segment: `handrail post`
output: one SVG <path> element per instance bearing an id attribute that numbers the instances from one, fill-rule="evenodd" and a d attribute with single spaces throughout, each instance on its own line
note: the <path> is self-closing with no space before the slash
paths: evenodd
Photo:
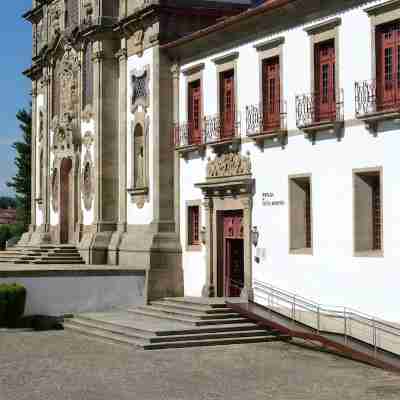
<path id="1" fill-rule="evenodd" d="M 344 307 L 344 329 L 345 343 L 347 346 L 347 320 L 346 307 Z"/>
<path id="2" fill-rule="evenodd" d="M 374 357 L 376 360 L 377 356 L 377 339 L 376 324 L 375 317 L 373 320 L 373 336 L 374 352 Z"/>
<path id="3" fill-rule="evenodd" d="M 317 308 L 317 331 L 319 334 L 320 330 L 320 305 L 318 305 Z"/>

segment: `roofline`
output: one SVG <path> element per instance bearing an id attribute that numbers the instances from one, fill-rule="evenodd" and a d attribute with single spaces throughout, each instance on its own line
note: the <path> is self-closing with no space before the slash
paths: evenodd
<path id="1" fill-rule="evenodd" d="M 246 10 L 246 11 L 237 15 L 227 18 L 222 21 L 201 30 L 195 32 L 191 34 L 177 40 L 170 42 L 160 46 L 162 49 L 166 50 L 178 47 L 192 41 L 208 35 L 222 30 L 227 27 L 246 20 L 255 16 L 266 14 L 280 7 L 282 7 L 294 2 L 298 0 L 271 0 L 255 8 Z"/>

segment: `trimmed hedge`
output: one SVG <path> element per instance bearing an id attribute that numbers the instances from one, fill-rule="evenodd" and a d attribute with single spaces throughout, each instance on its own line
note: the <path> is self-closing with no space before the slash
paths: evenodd
<path id="1" fill-rule="evenodd" d="M 7 327 L 16 327 L 18 322 L 22 317 L 24 313 L 26 300 L 26 289 L 21 285 L 15 283 L 13 284 L 0 284 L 0 326 Z"/>

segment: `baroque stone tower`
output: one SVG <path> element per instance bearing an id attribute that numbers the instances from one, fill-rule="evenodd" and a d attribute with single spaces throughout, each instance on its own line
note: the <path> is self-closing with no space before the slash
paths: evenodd
<path id="1" fill-rule="evenodd" d="M 29 230 L 21 240 L 20 245 L 41 245 L 51 243 L 76 245 L 86 262 L 92 264 L 112 264 L 148 270 L 148 292 L 150 298 L 181 294 L 183 285 L 177 211 L 174 199 L 174 170 L 176 163 L 170 142 L 173 96 L 173 60 L 168 59 L 160 48 L 162 44 L 214 23 L 217 19 L 242 11 L 249 1 L 238 3 L 192 0 L 33 0 L 33 8 L 23 16 L 33 24 L 33 54 L 32 65 L 25 73 L 32 81 L 33 132 L 32 143 L 32 222 Z"/>

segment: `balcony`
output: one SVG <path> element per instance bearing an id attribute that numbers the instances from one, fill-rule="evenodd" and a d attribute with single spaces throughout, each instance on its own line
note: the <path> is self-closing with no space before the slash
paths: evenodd
<path id="1" fill-rule="evenodd" d="M 263 148 L 266 140 L 270 139 L 274 141 L 279 141 L 283 147 L 284 146 L 287 138 L 287 107 L 285 101 L 278 101 L 272 104 L 264 105 L 262 104 L 246 106 L 246 133 L 247 137 L 255 141 L 259 147 Z"/>
<path id="2" fill-rule="evenodd" d="M 340 141 L 342 128 L 344 124 L 344 119 L 343 108 L 344 104 L 343 99 L 343 90 L 340 89 L 335 91 L 328 91 L 325 93 L 315 93 L 296 96 L 296 123 L 297 127 L 305 132 L 314 144 L 317 132 L 327 131 L 334 134 Z"/>
<path id="3" fill-rule="evenodd" d="M 203 132 L 200 126 L 199 129 L 194 129 L 193 122 L 190 121 L 179 124 L 173 124 L 172 129 L 172 142 L 175 149 L 176 150 L 183 155 L 187 154 L 194 151 L 202 151 L 204 147 Z"/>
<path id="4" fill-rule="evenodd" d="M 377 85 L 376 79 L 369 81 L 361 81 L 355 83 L 355 103 L 356 117 L 360 120 L 364 121 L 368 129 L 371 133 L 376 134 L 379 122 L 390 120 L 397 122 L 400 121 L 400 84 L 394 80 L 385 82 L 384 86 L 381 90 Z"/>
<path id="5" fill-rule="evenodd" d="M 222 147 L 227 147 L 236 148 L 240 143 L 240 130 L 241 124 L 239 112 L 234 112 L 232 113 L 222 113 L 211 116 L 204 117 L 203 126 L 203 130 L 204 140 L 206 144 L 211 146 L 217 151 Z"/>

